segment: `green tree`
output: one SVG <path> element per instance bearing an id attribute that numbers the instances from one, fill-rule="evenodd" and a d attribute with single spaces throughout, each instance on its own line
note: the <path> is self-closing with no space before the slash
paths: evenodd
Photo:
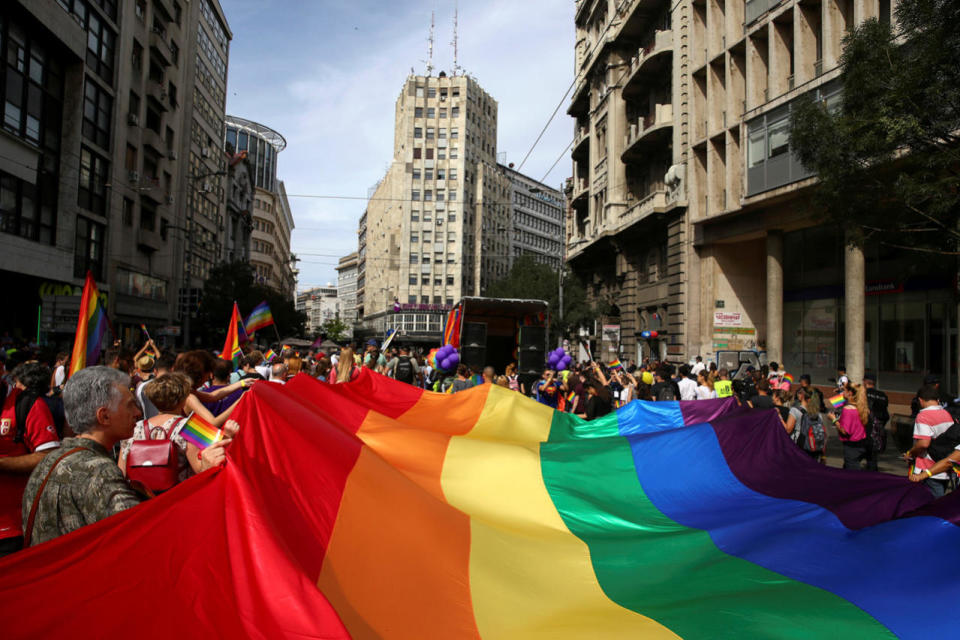
<path id="1" fill-rule="evenodd" d="M 225 338 L 233 303 L 237 302 L 241 314 L 248 315 L 259 302 L 266 301 L 270 307 L 277 330 L 282 337 L 303 336 L 306 319 L 305 314 L 295 309 L 294 302 L 270 288 L 255 282 L 255 271 L 248 262 L 220 263 L 212 269 L 204 287 L 197 321 L 192 327 L 193 336 L 198 336 L 202 346 L 220 348 Z M 264 342 L 274 342 L 276 334 L 270 326 L 260 332 Z"/>
<path id="2" fill-rule="evenodd" d="M 581 326 L 588 326 L 598 315 L 596 310 L 588 303 L 584 285 L 564 266 L 563 289 L 563 315 L 559 314 L 559 273 L 549 266 L 538 262 L 532 255 L 523 255 L 517 259 L 505 277 L 489 285 L 484 293 L 487 297 L 536 299 L 548 302 L 551 319 L 551 343 L 555 343 L 557 336 L 568 336 Z"/>
<path id="3" fill-rule="evenodd" d="M 351 327 L 345 323 L 338 316 L 324 322 L 321 328 L 321 332 L 326 335 L 326 338 L 342 345 L 346 340 L 347 336 L 347 332 Z"/>
<path id="4" fill-rule="evenodd" d="M 805 97 L 794 111 L 790 143 L 802 162 L 819 176 L 812 204 L 826 222 L 832 222 L 849 233 L 850 241 L 860 244 L 867 238 L 895 247 L 935 253 L 950 253 L 960 237 L 960 156 L 958 152 L 960 116 L 960 4 L 954 0 L 901 0 L 896 9 L 896 26 L 871 18 L 846 36 L 841 60 L 843 92 L 840 104 L 831 108 Z"/>

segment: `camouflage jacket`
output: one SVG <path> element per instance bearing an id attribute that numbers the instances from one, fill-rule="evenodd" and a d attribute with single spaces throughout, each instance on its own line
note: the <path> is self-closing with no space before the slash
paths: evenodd
<path id="1" fill-rule="evenodd" d="M 24 493 L 22 505 L 23 526 L 26 531 L 29 514 L 36 494 L 53 463 L 72 448 L 79 447 L 86 449 L 66 457 L 54 470 L 41 496 L 36 514 L 31 541 L 25 540 L 25 545 L 42 543 L 139 504 L 143 498 L 130 488 L 117 464 L 103 446 L 88 438 L 65 438 L 60 447 L 49 452 L 31 474 Z"/>

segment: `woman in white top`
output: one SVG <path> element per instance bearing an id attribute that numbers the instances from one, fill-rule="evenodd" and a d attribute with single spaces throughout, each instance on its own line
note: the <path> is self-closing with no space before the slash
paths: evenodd
<path id="1" fill-rule="evenodd" d="M 706 371 L 702 370 L 697 375 L 698 386 L 696 390 L 697 398 L 698 400 L 707 399 L 712 399 L 718 397 L 713 387 L 712 381 Z"/>

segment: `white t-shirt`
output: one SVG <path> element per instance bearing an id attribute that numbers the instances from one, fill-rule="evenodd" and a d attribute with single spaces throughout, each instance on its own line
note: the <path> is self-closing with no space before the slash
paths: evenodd
<path id="1" fill-rule="evenodd" d="M 702 361 L 694 364 L 691 371 L 695 377 L 699 372 L 706 370 L 706 365 Z"/>
<path id="2" fill-rule="evenodd" d="M 59 365 L 55 370 L 54 377 L 54 386 L 59 387 L 63 385 L 66 377 L 65 371 L 65 367 L 63 365 Z"/>
<path id="3" fill-rule="evenodd" d="M 707 399 L 712 399 L 717 398 L 716 390 L 712 390 L 708 387 L 704 385 L 698 385 L 696 389 L 696 399 L 700 400 Z"/>
<path id="4" fill-rule="evenodd" d="M 937 406 L 922 408 L 915 420 L 913 438 L 929 441 L 940 436 L 953 425 L 953 419 L 947 411 Z M 931 468 L 937 462 L 926 452 L 922 457 L 915 460 L 915 466 L 918 472 Z M 945 480 L 949 477 L 946 471 L 932 476 L 934 479 Z"/>
<path id="5" fill-rule="evenodd" d="M 680 400 L 695 400 L 697 397 L 697 383 L 693 380 L 687 377 L 683 377 L 677 382 L 680 393 Z"/>

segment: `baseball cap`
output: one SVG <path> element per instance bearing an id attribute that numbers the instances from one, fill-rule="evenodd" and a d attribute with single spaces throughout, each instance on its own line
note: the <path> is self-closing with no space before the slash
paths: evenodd
<path id="1" fill-rule="evenodd" d="M 366 344 L 369 346 L 378 346 L 377 340 L 373 339 L 369 339 Z"/>
<path id="2" fill-rule="evenodd" d="M 933 384 L 940 384 L 940 377 L 934 374 L 931 374 L 924 377 L 923 382 L 924 385 Z"/>
<path id="3" fill-rule="evenodd" d="M 864 381 L 869 380 L 873 382 L 876 382 L 876 374 L 872 373 L 865 373 L 863 377 Z"/>

